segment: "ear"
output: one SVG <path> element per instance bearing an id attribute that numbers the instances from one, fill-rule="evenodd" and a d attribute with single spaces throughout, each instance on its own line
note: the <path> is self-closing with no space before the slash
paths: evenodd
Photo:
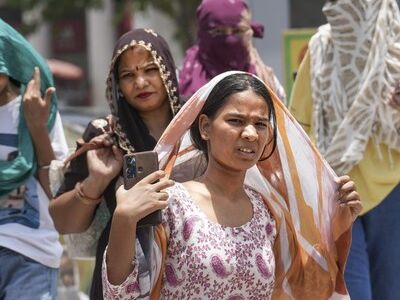
<path id="1" fill-rule="evenodd" d="M 210 121 L 209 117 L 204 114 L 201 114 L 199 118 L 199 131 L 202 139 L 206 141 L 209 139 Z"/>

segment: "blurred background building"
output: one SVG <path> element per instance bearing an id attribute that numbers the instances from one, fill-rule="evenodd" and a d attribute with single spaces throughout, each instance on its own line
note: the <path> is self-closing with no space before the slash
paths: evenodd
<path id="1" fill-rule="evenodd" d="M 195 40 L 195 9 L 201 0 L 90 0 L 80 1 L 74 0 L 24 1 L 30 4 L 23 5 L 23 1 L 13 0 L 0 0 L 0 17 L 23 33 L 44 57 L 57 60 L 52 64 L 60 69 L 59 74 L 55 74 L 56 84 L 61 106 L 89 106 L 93 112 L 105 112 L 107 108 L 104 97 L 105 81 L 115 40 L 122 34 L 132 28 L 150 27 L 161 33 L 169 42 L 179 67 L 185 50 Z M 284 83 L 283 50 L 282 33 L 290 28 L 315 28 L 324 23 L 325 19 L 321 11 L 325 0 L 309 0 L 305 1 L 287 0 L 248 0 L 254 19 L 265 25 L 265 38 L 254 41 L 264 61 L 274 69 L 279 79 Z M 67 62 L 74 65 L 61 64 Z"/>
<path id="2" fill-rule="evenodd" d="M 49 8 L 43 6 L 44 1 L 25 1 L 31 2 L 30 6 L 22 6 L 21 1 L 11 0 L 2 0 L 0 4 L 0 17 L 22 32 L 42 55 L 47 58 L 56 59 L 54 67 L 59 67 L 60 72 L 55 74 L 56 84 L 61 106 L 91 106 L 91 111 L 100 112 L 108 110 L 104 98 L 105 82 L 114 43 L 117 37 L 131 28 L 150 27 L 161 33 L 168 40 L 179 67 L 184 53 L 184 49 L 190 45 L 195 37 L 195 10 L 200 0 L 150 0 L 146 1 L 106 0 L 79 1 L 82 3 L 86 2 L 86 7 L 69 7 L 78 1 L 47 1 Z M 255 42 L 265 62 L 274 68 L 279 78 L 283 81 L 282 32 L 291 27 L 315 27 L 324 22 L 321 10 L 324 1 L 310 0 L 306 1 L 272 0 L 248 0 L 254 19 L 265 25 L 266 33 L 264 39 Z M 176 16 L 169 16 L 162 11 L 168 10 L 167 1 L 175 6 Z M 74 65 L 61 65 L 64 61 Z"/>

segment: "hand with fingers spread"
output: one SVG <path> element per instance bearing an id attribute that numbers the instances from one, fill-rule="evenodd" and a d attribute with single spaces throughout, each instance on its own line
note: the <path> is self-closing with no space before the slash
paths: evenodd
<path id="1" fill-rule="evenodd" d="M 25 93 L 23 97 L 23 106 L 24 116 L 29 130 L 32 134 L 34 131 L 41 130 L 47 128 L 47 124 L 50 111 L 50 106 L 52 96 L 55 91 L 55 87 L 49 87 L 45 92 L 44 98 L 42 97 L 40 89 L 41 85 L 40 71 L 38 67 L 35 67 L 33 77 L 29 82 L 26 89 Z"/>
<path id="2" fill-rule="evenodd" d="M 149 175 L 140 181 L 134 186 L 131 189 L 127 190 L 121 185 L 117 191 L 116 196 L 117 206 L 114 215 L 124 219 L 134 225 L 142 218 L 157 210 L 164 209 L 167 205 L 168 193 L 163 190 L 174 185 L 174 181 L 167 179 L 162 179 L 166 176 L 164 171 L 159 170 Z"/>
<path id="3" fill-rule="evenodd" d="M 120 172 L 122 168 L 123 158 L 123 152 L 115 145 L 113 140 L 109 134 L 105 133 L 92 139 L 89 143 L 93 143 L 103 146 L 87 152 L 87 162 L 89 174 L 84 183 L 86 192 L 95 200 L 101 196 L 108 185 Z"/>
<path id="4" fill-rule="evenodd" d="M 351 180 L 349 176 L 345 175 L 338 178 L 339 189 L 338 190 L 338 200 L 340 203 L 340 207 L 346 207 L 350 208 L 354 221 L 362 210 L 362 205 L 360 197 L 356 189 L 355 183 Z"/>

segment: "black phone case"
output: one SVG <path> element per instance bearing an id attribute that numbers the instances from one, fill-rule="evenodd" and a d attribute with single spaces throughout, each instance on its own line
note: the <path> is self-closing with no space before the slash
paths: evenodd
<path id="1" fill-rule="evenodd" d="M 125 189 L 129 189 L 134 186 L 137 182 L 141 180 L 148 175 L 158 170 L 159 170 L 158 159 L 157 153 L 153 151 L 147 151 L 143 152 L 137 152 L 132 154 L 128 154 L 124 155 L 123 167 L 124 185 Z M 139 220 L 137 224 L 138 227 L 149 226 L 159 225 L 162 221 L 161 209 L 154 212 Z"/>

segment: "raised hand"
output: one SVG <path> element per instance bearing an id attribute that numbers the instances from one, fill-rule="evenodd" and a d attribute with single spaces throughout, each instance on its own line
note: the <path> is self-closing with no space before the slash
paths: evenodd
<path id="1" fill-rule="evenodd" d="M 127 190 L 121 185 L 117 191 L 116 196 L 117 206 L 114 215 L 114 217 L 122 218 L 133 225 L 136 225 L 137 222 L 144 217 L 153 212 L 160 209 L 164 209 L 167 205 L 168 193 L 163 190 L 174 185 L 174 181 L 167 179 L 161 179 L 166 176 L 164 171 L 159 170 L 151 174 L 144 178 L 135 185 L 131 189 Z M 161 181 L 156 182 L 157 180 Z"/>
<path id="2" fill-rule="evenodd" d="M 109 133 L 104 134 L 93 138 L 90 142 L 103 146 L 87 152 L 87 162 L 89 174 L 88 178 L 85 181 L 85 191 L 90 191 L 91 197 L 96 198 L 100 197 L 103 192 L 112 179 L 116 177 L 121 172 L 123 161 L 123 153 L 115 144 Z"/>
<path id="3" fill-rule="evenodd" d="M 355 183 L 351 180 L 349 176 L 345 175 L 338 178 L 339 189 L 338 190 L 338 199 L 337 199 L 340 203 L 340 207 L 346 207 L 350 208 L 354 221 L 362 210 L 362 205 L 361 201 L 360 196 L 356 190 Z"/>
<path id="4" fill-rule="evenodd" d="M 49 87 L 46 91 L 44 97 L 42 97 L 40 89 L 41 84 L 40 71 L 38 67 L 35 67 L 33 77 L 29 82 L 26 89 L 25 93 L 23 97 L 23 107 L 24 115 L 26 122 L 28 128 L 31 134 L 38 130 L 46 129 L 50 110 L 51 97 L 55 91 L 55 87 Z"/>
<path id="5" fill-rule="evenodd" d="M 87 152 L 87 162 L 88 166 L 89 174 L 98 177 L 105 177 L 111 180 L 120 173 L 122 168 L 123 154 L 121 150 L 115 145 L 113 140 L 109 134 L 106 133 L 93 138 L 89 143 L 94 143 L 103 146 L 98 148 Z"/>

